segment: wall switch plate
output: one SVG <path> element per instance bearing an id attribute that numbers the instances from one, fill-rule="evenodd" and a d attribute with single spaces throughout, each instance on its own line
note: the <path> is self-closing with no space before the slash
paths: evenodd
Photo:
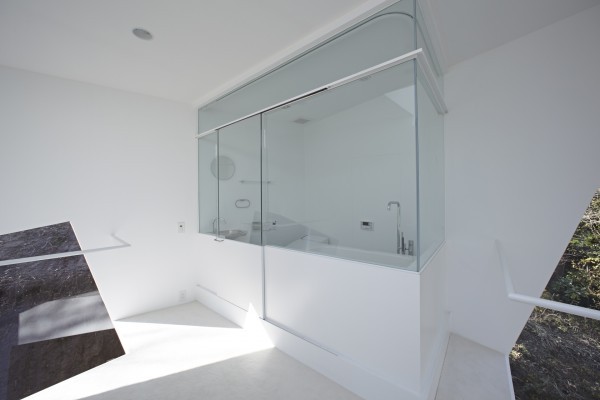
<path id="1" fill-rule="evenodd" d="M 363 230 L 373 231 L 374 229 L 374 225 L 372 221 L 360 221 L 360 228 Z"/>
<path id="2" fill-rule="evenodd" d="M 185 222 L 179 222 L 177 223 L 178 227 L 178 232 L 180 233 L 184 233 L 185 231 Z"/>

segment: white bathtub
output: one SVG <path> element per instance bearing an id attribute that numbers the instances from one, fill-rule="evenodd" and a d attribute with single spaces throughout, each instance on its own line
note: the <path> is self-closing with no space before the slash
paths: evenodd
<path id="1" fill-rule="evenodd" d="M 301 251 L 327 256 L 346 259 L 371 264 L 379 265 L 412 271 L 416 271 L 416 257 L 406 255 L 367 250 L 352 248 L 329 244 L 327 238 L 316 236 L 307 236 L 289 244 L 286 248 Z"/>

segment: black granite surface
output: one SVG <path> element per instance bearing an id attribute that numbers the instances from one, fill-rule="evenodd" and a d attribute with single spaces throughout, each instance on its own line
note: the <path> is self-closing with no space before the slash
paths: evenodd
<path id="1" fill-rule="evenodd" d="M 60 253 L 80 250 L 79 244 L 71 225 L 69 222 L 56 224 L 47 226 L 8 234 L 0 235 L 0 261 L 44 255 Z"/>
<path id="2" fill-rule="evenodd" d="M 25 352 L 18 344 L 19 314 L 32 308 L 47 302 L 76 296 L 98 290 L 84 256 L 67 257 L 5 266 L 0 266 L 0 400 L 6 400 L 9 393 L 8 388 L 12 388 L 10 393 L 33 393 L 57 382 L 53 377 L 61 376 L 65 379 L 83 371 L 79 366 L 87 366 L 86 370 L 125 353 L 118 339 L 106 342 L 103 336 L 84 334 L 76 341 L 54 339 L 50 345 L 27 347 L 34 349 L 45 349 L 37 356 L 29 351 Z M 81 250 L 70 222 L 10 234 L 0 235 L 0 260 L 60 253 Z M 20 357 L 34 358 L 43 363 L 52 363 L 53 354 L 71 354 L 75 342 L 78 347 L 83 344 L 94 349 L 102 349 L 103 357 L 91 356 L 89 352 L 80 352 L 91 360 L 75 357 L 70 364 L 67 357 L 63 357 L 59 369 L 51 371 L 39 369 Z M 30 388 L 19 376 L 27 376 L 35 371 L 36 376 Z M 44 372 L 53 376 L 43 377 Z M 44 382 L 49 383 L 42 388 Z M 98 340 L 103 344 L 99 347 Z"/>
<path id="3" fill-rule="evenodd" d="M 16 346 L 12 349 L 10 363 L 9 383 L 7 400 L 18 400 L 37 392 L 57 383 L 123 355 L 124 351 L 115 330 L 112 329 L 42 341 Z"/>
<path id="4" fill-rule="evenodd" d="M 70 297 L 98 290 L 84 256 L 68 257 L 0 267 L 0 317 L 6 313 L 14 312 L 19 313 L 46 302 Z"/>

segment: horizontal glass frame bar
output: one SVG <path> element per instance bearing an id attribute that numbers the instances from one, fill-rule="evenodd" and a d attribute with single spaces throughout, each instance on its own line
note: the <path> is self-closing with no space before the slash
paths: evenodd
<path id="1" fill-rule="evenodd" d="M 437 110 L 441 114 L 447 113 L 447 108 L 430 66 L 424 53 L 423 49 L 419 49 L 366 69 L 357 73 L 333 82 L 321 87 L 291 98 L 253 113 L 229 122 L 213 129 L 201 133 L 195 136 L 198 138 L 208 135 L 228 126 L 252 117 L 272 110 L 311 96 L 355 81 L 370 75 L 393 67 L 402 63 L 416 59 L 417 63 L 425 78 L 425 85 L 429 91 Z"/>

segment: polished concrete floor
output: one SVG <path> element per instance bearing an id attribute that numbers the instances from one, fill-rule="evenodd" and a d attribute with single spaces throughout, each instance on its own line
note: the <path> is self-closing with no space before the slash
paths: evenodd
<path id="1" fill-rule="evenodd" d="M 80 399 L 99 400 L 134 399 L 157 400 L 217 399 L 240 400 L 270 399 L 301 400 L 360 400 L 357 396 L 273 347 L 258 321 L 250 318 L 243 329 L 196 302 L 192 302 L 114 322 L 127 354 L 26 398 L 30 400 L 69 400 Z M 504 355 L 459 336 L 451 335 L 435 400 L 511 400 L 509 376 Z"/>
<path id="2" fill-rule="evenodd" d="M 198 303 L 194 302 L 114 322 L 127 353 L 123 356 L 28 397 L 29 400 L 59 400 L 82 399 L 98 400 L 127 399 L 163 400 L 196 399 L 264 399 L 309 400 L 313 399 L 342 400 L 356 400 L 360 398 L 316 372 L 274 348 L 262 330 L 260 324 L 250 322 L 242 329 Z"/>

